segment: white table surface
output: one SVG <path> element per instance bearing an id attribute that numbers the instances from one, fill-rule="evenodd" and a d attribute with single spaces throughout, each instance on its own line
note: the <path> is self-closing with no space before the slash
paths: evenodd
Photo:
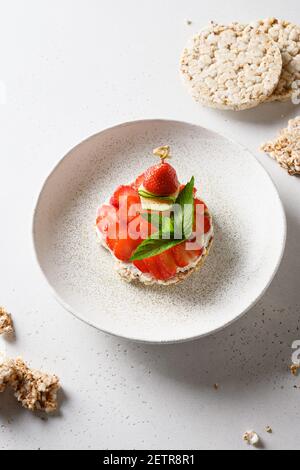
<path id="1" fill-rule="evenodd" d="M 189 36 L 208 21 L 248 21 L 273 15 L 300 23 L 300 12 L 297 0 L 232 0 L 190 1 L 167 0 L 26 0 L 0 1 L 0 76 L 2 103 L 0 107 L 0 268 L 0 302 L 13 313 L 17 332 L 16 342 L 6 343 L 0 338 L 1 346 L 10 356 L 22 355 L 33 366 L 57 373 L 61 377 L 64 393 L 60 414 L 43 420 L 22 409 L 8 393 L 0 395 L 0 449 L 91 449 L 144 448 L 247 449 L 241 438 L 244 431 L 254 429 L 261 435 L 266 449 L 300 448 L 300 389 L 300 378 L 293 378 L 288 370 L 291 360 L 291 343 L 300 338 L 300 256 L 300 211 L 300 180 L 289 176 L 272 161 L 257 150 L 261 143 L 273 137 L 300 110 L 292 103 L 264 105 L 255 110 L 235 114 L 205 109 L 194 103 L 184 89 L 178 74 L 179 55 Z M 158 117 L 179 119 L 204 125 L 235 139 L 252 150 L 277 184 L 287 213 L 288 223 L 288 242 L 285 256 L 279 272 L 264 298 L 241 320 L 217 335 L 188 344 L 165 346 L 139 345 L 102 334 L 72 317 L 52 297 L 34 258 L 31 237 L 32 212 L 43 180 L 61 157 L 72 147 L 88 136 L 114 124 L 129 120 Z M 274 429 L 270 436 L 263 430 L 268 424 Z M 184 19 L 191 19 L 194 23 L 189 27 Z M 216 383 L 221 384 L 218 392 L 212 387 Z M 6 87 L 6 101 L 3 96 Z"/>

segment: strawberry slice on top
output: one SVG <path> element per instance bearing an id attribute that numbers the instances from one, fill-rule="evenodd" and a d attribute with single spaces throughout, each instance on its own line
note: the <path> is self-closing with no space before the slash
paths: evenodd
<path id="1" fill-rule="evenodd" d="M 166 197 L 178 193 L 180 186 L 176 171 L 170 164 L 165 162 L 166 159 L 170 157 L 170 150 L 169 146 L 165 146 L 154 150 L 154 155 L 159 156 L 161 160 L 160 164 L 151 167 L 144 173 L 143 178 L 143 189 L 155 196 Z"/>
<path id="2" fill-rule="evenodd" d="M 150 167 L 146 172 L 144 177 L 143 186 L 148 192 L 156 196 L 161 196 L 165 197 L 173 194 L 177 192 L 179 188 L 179 183 L 176 171 L 169 163 L 161 162 L 160 164 Z"/>

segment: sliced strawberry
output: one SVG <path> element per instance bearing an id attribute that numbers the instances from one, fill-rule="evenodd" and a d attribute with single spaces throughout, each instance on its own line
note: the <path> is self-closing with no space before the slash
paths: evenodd
<path id="1" fill-rule="evenodd" d="M 117 224 L 118 218 L 118 213 L 115 207 L 108 205 L 102 205 L 98 211 L 96 224 L 98 228 L 103 235 L 105 235 Z"/>
<path id="2" fill-rule="evenodd" d="M 199 258 L 202 254 L 203 252 L 203 248 L 199 249 L 198 249 L 193 252 L 195 257 L 195 258 Z"/>
<path id="3" fill-rule="evenodd" d="M 147 267 L 145 262 L 142 260 L 137 260 L 133 262 L 134 266 L 139 269 L 142 273 L 149 273 L 149 271 Z"/>
<path id="4" fill-rule="evenodd" d="M 203 201 L 197 198 L 194 199 L 194 202 L 195 212 L 198 205 L 199 206 L 201 207 L 201 214 L 202 212 L 204 213 L 207 208 L 207 207 Z M 203 211 L 202 209 L 203 207 Z"/>
<path id="5" fill-rule="evenodd" d="M 185 248 L 185 242 L 181 244 L 176 246 L 172 248 L 172 252 L 175 262 L 177 266 L 183 268 L 189 265 L 191 261 L 190 257 L 188 253 Z"/>
<path id="6" fill-rule="evenodd" d="M 120 186 L 116 191 L 110 201 L 113 206 L 118 208 L 119 212 L 119 217 L 126 225 L 137 216 L 141 209 L 141 203 L 140 198 L 137 191 L 130 186 Z"/>
<path id="7" fill-rule="evenodd" d="M 129 205 L 127 209 L 127 216 L 126 213 L 126 207 L 124 208 L 121 206 L 119 210 L 120 216 L 121 217 L 122 216 L 126 217 L 127 221 L 127 223 L 129 223 L 139 215 L 142 209 L 142 205 L 135 202 L 130 203 L 130 197 L 129 199 Z"/>
<path id="8" fill-rule="evenodd" d="M 194 200 L 194 229 L 195 231 L 196 220 L 197 222 L 197 227 L 200 227 L 202 224 L 203 226 L 203 219 L 205 211 L 205 208 L 204 203 L 200 200 L 196 198 Z"/>
<path id="9" fill-rule="evenodd" d="M 106 242 L 111 251 L 114 251 L 114 248 L 116 244 L 117 240 L 117 238 L 113 238 L 107 237 L 106 240 Z"/>
<path id="10" fill-rule="evenodd" d="M 144 173 L 140 175 L 135 181 L 132 185 L 133 188 L 137 190 L 138 190 L 143 183 L 144 181 L 145 175 Z"/>
<path id="11" fill-rule="evenodd" d="M 126 238 L 128 237 L 129 238 L 133 240 L 137 240 L 141 238 L 140 229 L 140 221 L 141 219 L 139 215 L 134 218 L 128 223 Z"/>
<path id="12" fill-rule="evenodd" d="M 139 204 L 140 202 L 140 198 L 137 191 L 132 187 L 130 186 L 120 186 L 115 192 L 110 200 L 110 204 L 117 208 L 119 208 L 121 203 L 127 202 L 127 204 L 128 210 L 132 204 Z"/>
<path id="13" fill-rule="evenodd" d="M 171 250 L 169 250 L 164 252 L 157 256 L 156 255 L 158 265 L 162 279 L 166 280 L 171 278 L 174 277 L 177 271 L 177 266 L 173 257 Z"/>
<path id="14" fill-rule="evenodd" d="M 203 251 L 203 248 L 194 250 L 187 249 L 187 245 L 185 248 L 186 252 L 190 259 L 190 263 L 195 261 L 201 255 Z"/>
<path id="15" fill-rule="evenodd" d="M 206 216 L 204 218 L 204 232 L 205 234 L 209 232 L 211 228 L 211 224 L 210 217 Z"/>
<path id="16" fill-rule="evenodd" d="M 116 257 L 121 260 L 128 261 L 132 253 L 141 242 L 140 233 L 140 220 L 139 216 L 134 219 L 127 225 L 121 222 L 117 223 L 114 230 L 108 230 L 106 241 L 110 249 L 114 251 Z"/>
<path id="17" fill-rule="evenodd" d="M 113 251 L 116 243 L 118 241 L 120 229 L 119 224 L 117 222 L 115 226 L 109 226 L 106 236 L 106 242 L 109 248 Z"/>
<path id="18" fill-rule="evenodd" d="M 195 208 L 194 214 L 195 220 L 194 218 L 193 232 L 197 231 L 199 233 L 203 233 L 203 229 L 205 234 L 206 233 L 205 228 L 207 227 L 207 223 L 205 220 L 204 214 L 207 207 L 204 202 L 199 199 L 195 198 L 194 203 L 195 204 L 194 208 Z"/>
<path id="19" fill-rule="evenodd" d="M 185 248 L 188 251 L 198 251 L 202 250 L 203 246 L 203 239 L 202 235 L 204 234 L 201 234 L 201 235 L 198 240 L 195 236 L 195 238 L 187 242 L 186 241 Z"/>
<path id="20" fill-rule="evenodd" d="M 145 172 L 145 176 L 143 184 L 144 188 L 149 192 L 157 196 L 168 196 L 176 192 L 179 187 L 179 183 L 176 171 L 170 164 L 163 162 L 158 165 L 151 167 Z"/>
<path id="21" fill-rule="evenodd" d="M 114 254 L 118 259 L 122 261 L 127 262 L 129 261 L 133 253 L 139 244 L 140 244 L 141 240 L 132 240 L 130 238 L 126 239 L 121 239 L 117 240 L 114 246 Z"/>
<path id="22" fill-rule="evenodd" d="M 153 258 L 148 258 L 143 260 L 149 272 L 150 273 L 151 273 L 154 278 L 159 280 L 162 279 L 161 273 L 159 267 L 157 263 L 157 257 L 151 257 Z"/>
<path id="23" fill-rule="evenodd" d="M 177 246 L 172 248 L 173 255 L 176 263 L 178 267 L 187 267 L 190 263 L 194 261 L 201 255 L 203 251 L 202 247 L 200 248 L 196 246 L 195 249 L 188 249 L 189 245 L 188 246 L 188 241 Z M 193 248 L 192 246 L 191 244 L 191 248 Z"/>
<path id="24" fill-rule="evenodd" d="M 102 219 L 98 218 L 97 219 L 96 223 L 97 227 L 102 234 L 105 235 L 107 234 L 109 228 L 109 224 L 107 220 L 106 219 Z"/>
<path id="25" fill-rule="evenodd" d="M 97 215 L 97 222 L 98 222 L 106 218 L 108 218 L 111 220 L 117 220 L 117 213 L 116 208 L 111 206 L 112 205 L 103 204 L 99 209 Z"/>

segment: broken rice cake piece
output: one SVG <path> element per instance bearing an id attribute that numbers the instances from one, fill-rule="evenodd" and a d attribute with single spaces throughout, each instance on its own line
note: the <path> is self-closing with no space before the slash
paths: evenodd
<path id="1" fill-rule="evenodd" d="M 15 362 L 15 367 L 17 374 L 17 381 L 11 385 L 15 391 L 15 395 L 19 402 L 21 402 L 23 407 L 27 408 L 30 410 L 41 410 L 50 413 L 57 409 L 57 393 L 60 386 L 58 377 L 44 373 L 40 371 L 29 368 L 21 358 L 17 358 Z"/>
<path id="2" fill-rule="evenodd" d="M 13 334 L 14 330 L 12 318 L 10 314 L 2 307 L 0 307 L 0 335 L 4 334 L 9 335 Z"/>
<path id="3" fill-rule="evenodd" d="M 1 354 L 0 355 L 0 393 L 4 392 L 7 386 L 7 385 L 12 383 L 16 380 L 15 365 L 13 360 L 8 358 L 7 358 Z"/>
<path id="4" fill-rule="evenodd" d="M 3 392 L 8 384 L 14 390 L 16 399 L 21 403 L 23 407 L 33 411 L 39 410 L 48 413 L 54 412 L 57 408 L 57 393 L 60 387 L 58 376 L 50 375 L 34 369 L 30 369 L 20 357 L 14 360 L 8 358 L 0 359 L 0 392 Z"/>
<path id="5" fill-rule="evenodd" d="M 278 138 L 275 141 L 264 144 L 260 149 L 266 153 L 267 153 L 279 163 L 281 167 L 287 170 L 290 175 L 300 175 L 300 115 L 296 118 L 288 122 L 288 127 L 280 131 Z"/>

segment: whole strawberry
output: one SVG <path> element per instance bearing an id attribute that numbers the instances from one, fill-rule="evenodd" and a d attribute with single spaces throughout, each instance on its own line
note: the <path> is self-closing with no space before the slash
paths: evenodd
<path id="1" fill-rule="evenodd" d="M 178 180 L 177 174 L 174 168 L 170 164 L 165 162 L 165 159 L 169 157 L 169 147 L 161 147 L 153 152 L 161 158 L 161 163 L 157 165 L 151 167 L 145 172 L 144 177 L 143 186 L 145 190 L 154 195 L 163 197 L 171 195 L 177 192 L 179 188 L 180 184 Z"/>

